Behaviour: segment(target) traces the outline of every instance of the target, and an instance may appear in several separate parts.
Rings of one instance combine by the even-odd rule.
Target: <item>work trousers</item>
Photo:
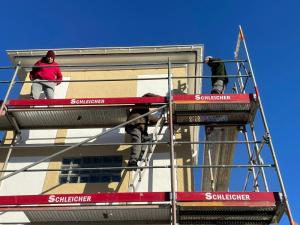
[[[35,79],[32,84],[30,97],[33,99],[40,99],[41,92],[43,91],[47,99],[53,99],[54,97],[54,92],[56,84],[55,82],[43,82],[43,80],[37,79]]]
[[[226,86],[223,80],[216,80],[213,84],[211,92],[211,94],[224,94],[224,93]]]
[[[142,143],[145,135],[137,126],[131,125],[127,125],[125,128],[126,132],[131,136],[131,143],[135,144],[136,145],[132,145],[130,153],[130,157],[129,161],[138,161],[140,157],[141,151],[142,153],[143,146],[138,144]]]

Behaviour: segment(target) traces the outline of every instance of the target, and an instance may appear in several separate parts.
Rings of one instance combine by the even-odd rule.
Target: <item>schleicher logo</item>
[[[205,96],[201,95],[195,95],[195,100],[206,101],[211,101],[226,100],[231,100],[231,96],[227,95],[203,95]]]
[[[206,200],[210,200],[214,201],[214,200],[231,201],[237,201],[241,200],[245,201],[247,200],[251,200],[249,194],[233,194],[225,193],[227,194],[210,193],[205,193],[205,198]]]
[[[76,104],[74,105],[79,104],[104,104],[105,102],[105,100],[103,99],[71,99],[70,103],[72,104]]]
[[[48,199],[48,202],[51,203],[76,203],[91,202],[92,197],[88,195],[72,196],[62,196],[50,195]]]

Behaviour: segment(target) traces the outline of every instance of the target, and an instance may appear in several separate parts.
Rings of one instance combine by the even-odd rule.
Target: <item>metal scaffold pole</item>
[[[281,173],[279,167],[274,147],[272,141],[272,140],[266,118],[262,102],[259,93],[256,81],[251,62],[249,54],[246,43],[244,34],[241,26],[239,26],[239,30],[242,42],[243,42],[244,47],[249,65],[250,71],[252,76],[251,77],[253,81],[256,93],[257,93],[257,98],[259,106],[260,112],[267,136],[268,134],[270,151],[275,165],[275,169],[277,173],[279,180],[280,185],[284,199],[285,202],[286,212],[289,219],[290,224],[293,225],[294,223],[293,217],[291,211],[289,204],[288,199],[283,181]]]
[[[251,166],[253,165],[253,158],[250,145],[248,142],[249,142],[249,139],[247,131],[245,125],[242,130],[243,133],[246,141],[247,143],[246,145],[249,158],[249,162]],[[254,167],[252,167],[251,167],[249,171],[249,172],[251,171],[253,175],[254,184],[253,182],[254,191],[258,192],[259,190],[259,188],[257,178],[258,174],[256,172]],[[246,191],[247,183],[248,179],[245,184],[244,191]],[[249,175],[249,173],[247,174]]]
[[[3,170],[6,170],[8,165],[9,160],[14,146],[15,146],[17,138],[18,138],[18,136],[20,135],[15,132],[13,132],[13,136],[9,147],[7,153],[4,163],[3,168]],[[0,174],[0,178],[4,176],[5,172],[2,172],[1,170]],[[0,181],[0,187],[2,182],[3,181]]]
[[[177,224],[176,211],[176,185],[176,181],[174,163],[175,158],[174,155],[174,148],[173,129],[173,113],[172,100],[173,102],[172,95],[172,88],[171,69],[171,65],[170,58],[168,58],[168,99],[169,115],[169,119],[170,147],[170,163],[171,169],[170,167],[171,175],[171,192],[172,216],[172,225],[176,225]]]
[[[245,87],[243,82],[242,75],[240,69],[241,69],[240,66],[239,62],[236,62],[237,67],[238,79],[238,83],[240,88],[240,92],[245,93],[245,88],[243,87]],[[236,47],[234,54],[235,61],[236,60],[237,60],[239,55],[240,43],[241,45],[240,33],[238,36]]]
[[[258,165],[260,165],[264,164],[264,161],[259,153],[259,147],[257,143],[255,143],[254,146],[254,152],[256,156],[256,160]],[[269,192],[269,189],[266,177],[265,172],[263,167],[258,168],[260,169],[262,176],[265,188],[266,191]],[[250,127],[252,134],[253,140],[256,141],[257,139],[256,134],[254,128],[254,124],[252,123],[251,122]],[[253,155],[252,154],[252,159],[254,159]],[[259,175],[258,173],[257,175]],[[258,176],[257,177],[258,179]]]
[[[6,104],[8,100],[8,98],[15,83],[16,77],[21,66],[21,62],[19,61],[16,68],[11,81],[10,82],[9,86],[4,98],[0,108],[0,117],[3,113],[3,111]]]

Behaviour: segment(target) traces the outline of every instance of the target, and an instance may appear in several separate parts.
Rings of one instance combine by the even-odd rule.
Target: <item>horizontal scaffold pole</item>
[[[66,83],[74,83],[97,82],[113,82],[128,81],[147,80],[165,80],[169,78],[165,77],[157,77],[155,78],[130,78],[110,79],[95,79],[81,80],[83,79],[75,80],[63,80],[59,82]],[[211,76],[177,76],[171,78],[172,80],[188,78],[192,79],[205,78],[211,78]],[[251,76],[249,75],[227,75],[228,78],[234,78],[245,77],[247,78]],[[35,81],[15,81],[15,83],[32,83]],[[53,82],[53,80],[43,80],[44,83],[51,82]],[[12,81],[4,80],[6,81],[1,81],[1,83],[9,83]],[[222,75],[219,76],[215,75],[214,78],[223,77]]]
[[[144,66],[168,66],[168,63],[137,63],[135,64],[98,64],[78,65],[72,65],[62,64],[58,66],[61,68],[97,68],[116,67],[125,67]],[[172,62],[172,65],[181,65],[202,64],[206,62],[204,61],[199,61],[197,62]],[[214,61],[217,62],[230,63],[243,62],[247,62],[247,60],[221,60],[219,61]],[[23,66],[20,68],[26,69],[30,69],[34,67],[37,68],[54,67],[58,67],[56,66],[37,66],[31,65],[33,66]],[[0,70],[16,69],[16,66],[0,66]]]
[[[247,143],[251,144],[262,143],[262,141],[248,141],[250,142],[244,141],[195,141],[191,142],[187,141],[174,141],[174,144],[223,144],[247,144]],[[52,144],[47,145],[29,144],[25,145],[18,145],[14,146],[14,149],[21,148],[36,148],[45,147],[49,148],[66,147],[72,146],[74,144],[62,144],[50,145]],[[80,145],[82,146],[106,146],[125,145],[149,145],[149,143],[135,143],[125,142],[122,142],[118,143],[88,143]],[[166,141],[164,141],[164,142],[160,141],[161,142],[152,142],[151,145],[166,145],[170,143]],[[5,149],[9,148],[9,145],[2,145],[1,147],[0,145],[0,149]],[[86,137],[79,137],[82,138],[88,138]]]
[[[42,172],[47,171],[47,172],[68,171],[82,171],[109,170],[118,170],[123,169],[127,170],[138,169],[138,168],[143,169],[169,169],[172,167],[169,165],[162,165],[158,166],[152,166],[132,167],[123,166],[119,167],[97,167],[85,168],[57,169],[28,169],[21,171],[24,172]],[[248,168],[254,168],[261,167],[268,168],[272,168],[275,166],[272,164],[264,164],[262,165],[180,165],[174,166],[175,169],[179,169],[198,168]],[[0,172],[15,172],[19,170],[17,170],[0,170]]]

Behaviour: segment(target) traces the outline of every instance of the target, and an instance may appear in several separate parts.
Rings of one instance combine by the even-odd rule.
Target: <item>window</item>
[[[95,169],[91,170],[88,169],[84,170],[75,170],[78,168],[93,168],[114,167],[118,167],[122,166],[122,156],[88,156],[90,157],[70,158],[63,158],[62,163],[61,169],[63,169],[60,174],[59,179],[60,184],[67,183],[102,183],[115,182],[119,182],[121,178],[121,169],[115,169],[99,170]]]

